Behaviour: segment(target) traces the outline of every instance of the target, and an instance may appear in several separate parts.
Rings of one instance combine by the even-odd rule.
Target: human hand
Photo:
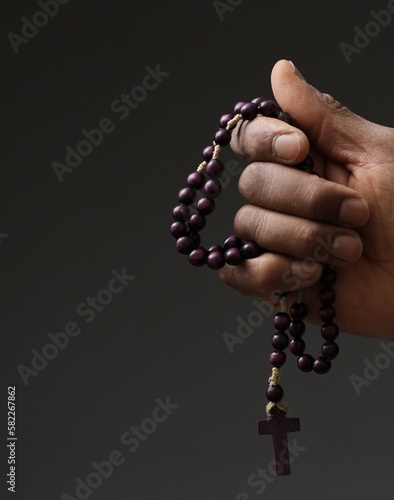
[[[250,122],[242,121],[234,131],[231,146],[235,152],[249,163],[240,178],[239,187],[248,204],[241,208],[235,217],[235,231],[242,239],[255,241],[269,252],[235,267],[227,265],[220,272],[221,278],[241,294],[257,296],[271,305],[277,305],[276,291],[289,291],[289,301],[296,301],[298,287],[302,288],[305,302],[309,310],[307,321],[321,324],[317,312],[321,304],[318,299],[319,281],[324,263],[335,265],[337,273],[335,309],[337,313],[335,321],[342,331],[369,336],[389,336],[394,334],[394,311],[392,294],[394,290],[394,129],[372,123],[352,113],[331,97],[308,85],[291,63],[283,60],[277,63],[272,72],[272,88],[278,104],[293,117],[295,127],[271,118],[259,117]],[[288,167],[304,160],[309,153],[314,158],[316,171],[321,177],[302,172]]]

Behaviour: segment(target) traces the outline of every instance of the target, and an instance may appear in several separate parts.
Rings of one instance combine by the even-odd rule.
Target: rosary
[[[203,151],[203,161],[194,172],[187,177],[187,186],[178,193],[179,204],[173,210],[173,222],[171,226],[171,233],[176,239],[176,247],[177,251],[188,256],[189,262],[195,266],[208,265],[210,269],[218,270],[226,264],[233,266],[241,265],[246,259],[253,259],[263,254],[265,250],[252,241],[242,241],[238,236],[233,235],[226,239],[222,245],[213,245],[207,249],[201,245],[199,233],[206,225],[206,217],[214,211],[216,198],[220,195],[222,188],[220,177],[224,171],[224,166],[220,159],[221,150],[230,143],[232,131],[241,120],[252,120],[259,115],[278,119],[290,124],[292,120],[289,114],[283,111],[274,101],[259,97],[250,102],[240,102],[235,105],[233,113],[223,115],[220,119],[220,128],[215,134],[213,144],[206,147]],[[321,355],[315,358],[305,352],[306,346],[303,337],[305,330],[304,319],[308,312],[300,291],[297,299],[288,312],[287,293],[280,294],[280,311],[274,316],[273,323],[275,332],[272,338],[272,345],[274,349],[269,358],[272,369],[266,394],[268,402],[266,407],[267,419],[257,422],[258,435],[272,434],[276,475],[290,475],[290,465],[287,434],[301,430],[299,418],[287,418],[288,407],[282,401],[284,394],[283,388],[279,385],[279,370],[285,363],[287,357],[285,351],[288,346],[291,353],[297,357],[297,367],[304,372],[327,373],[331,367],[331,361],[339,354],[339,347],[335,341],[339,333],[338,327],[333,321],[335,314],[334,304],[335,292],[332,287],[336,280],[336,271],[328,265],[322,272],[319,299],[322,305],[319,310],[319,316],[322,322],[321,335],[324,340],[321,350]],[[314,162],[309,155],[303,162],[292,167],[311,174],[319,175],[313,170]]]

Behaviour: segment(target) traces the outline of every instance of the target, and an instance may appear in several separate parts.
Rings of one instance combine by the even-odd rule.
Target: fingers
[[[353,190],[344,186],[297,170],[271,163],[252,163],[243,172],[239,181],[239,190],[248,203],[271,210],[311,220],[347,227],[357,227],[362,225],[368,220],[369,214],[367,203]]]
[[[246,205],[240,209],[235,218],[235,232],[244,240],[251,240],[257,242],[259,246],[269,251],[299,259],[311,258],[318,261],[328,263],[332,265],[341,266],[357,261],[361,256],[363,248],[361,239],[357,232],[338,226],[330,225],[304,219],[250,205]]]
[[[322,268],[318,262],[313,260],[303,260],[293,259],[287,256],[267,253],[257,258],[246,261],[240,266],[225,266],[220,272],[221,279],[239,293],[243,295],[258,296],[275,304],[278,300],[277,294],[296,290],[308,287],[316,283],[320,279]]]
[[[299,163],[307,157],[309,150],[309,142],[304,133],[300,130],[276,119],[266,118],[259,116],[251,121],[243,121],[239,124],[232,135],[231,146],[235,153],[247,161],[271,161],[286,164],[294,164]]]
[[[279,105],[292,116],[297,126],[304,130],[311,141],[322,153],[329,156],[338,162],[356,164],[364,163],[373,147],[382,147],[388,139],[383,127],[368,121],[354,114],[329,95],[320,93],[317,89],[309,85],[290,61],[281,60],[275,65],[272,72],[272,86],[275,97]]]

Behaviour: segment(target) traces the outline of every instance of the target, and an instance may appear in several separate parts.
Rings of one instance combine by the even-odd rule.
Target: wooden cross
[[[287,475],[291,473],[290,469],[289,452],[288,447],[287,432],[293,432],[300,431],[300,422],[298,418],[286,418],[286,413],[275,407],[271,412],[271,417],[266,420],[258,421],[258,431],[259,435],[263,435],[272,434],[273,438],[274,453],[276,476]]]

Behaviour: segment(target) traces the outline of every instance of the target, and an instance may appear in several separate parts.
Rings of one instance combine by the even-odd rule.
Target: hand
[[[249,163],[240,178],[239,190],[249,204],[241,208],[235,217],[235,231],[241,238],[255,241],[268,252],[237,267],[225,266],[220,273],[223,280],[242,294],[257,296],[271,305],[277,305],[276,291],[289,291],[289,304],[297,299],[297,289],[302,288],[305,302],[309,310],[308,321],[321,324],[317,311],[321,304],[318,299],[319,280],[324,263],[335,265],[337,273],[335,308],[337,312],[335,321],[342,331],[369,336],[389,336],[394,334],[394,129],[372,123],[354,114],[327,94],[323,94],[308,84],[291,62],[282,60],[276,64],[272,73],[272,87],[277,103],[294,118],[295,127],[275,119],[259,117],[250,122],[242,121],[234,131],[231,146],[235,152]],[[304,160],[309,153],[314,158],[316,171],[322,178],[288,167]]]

